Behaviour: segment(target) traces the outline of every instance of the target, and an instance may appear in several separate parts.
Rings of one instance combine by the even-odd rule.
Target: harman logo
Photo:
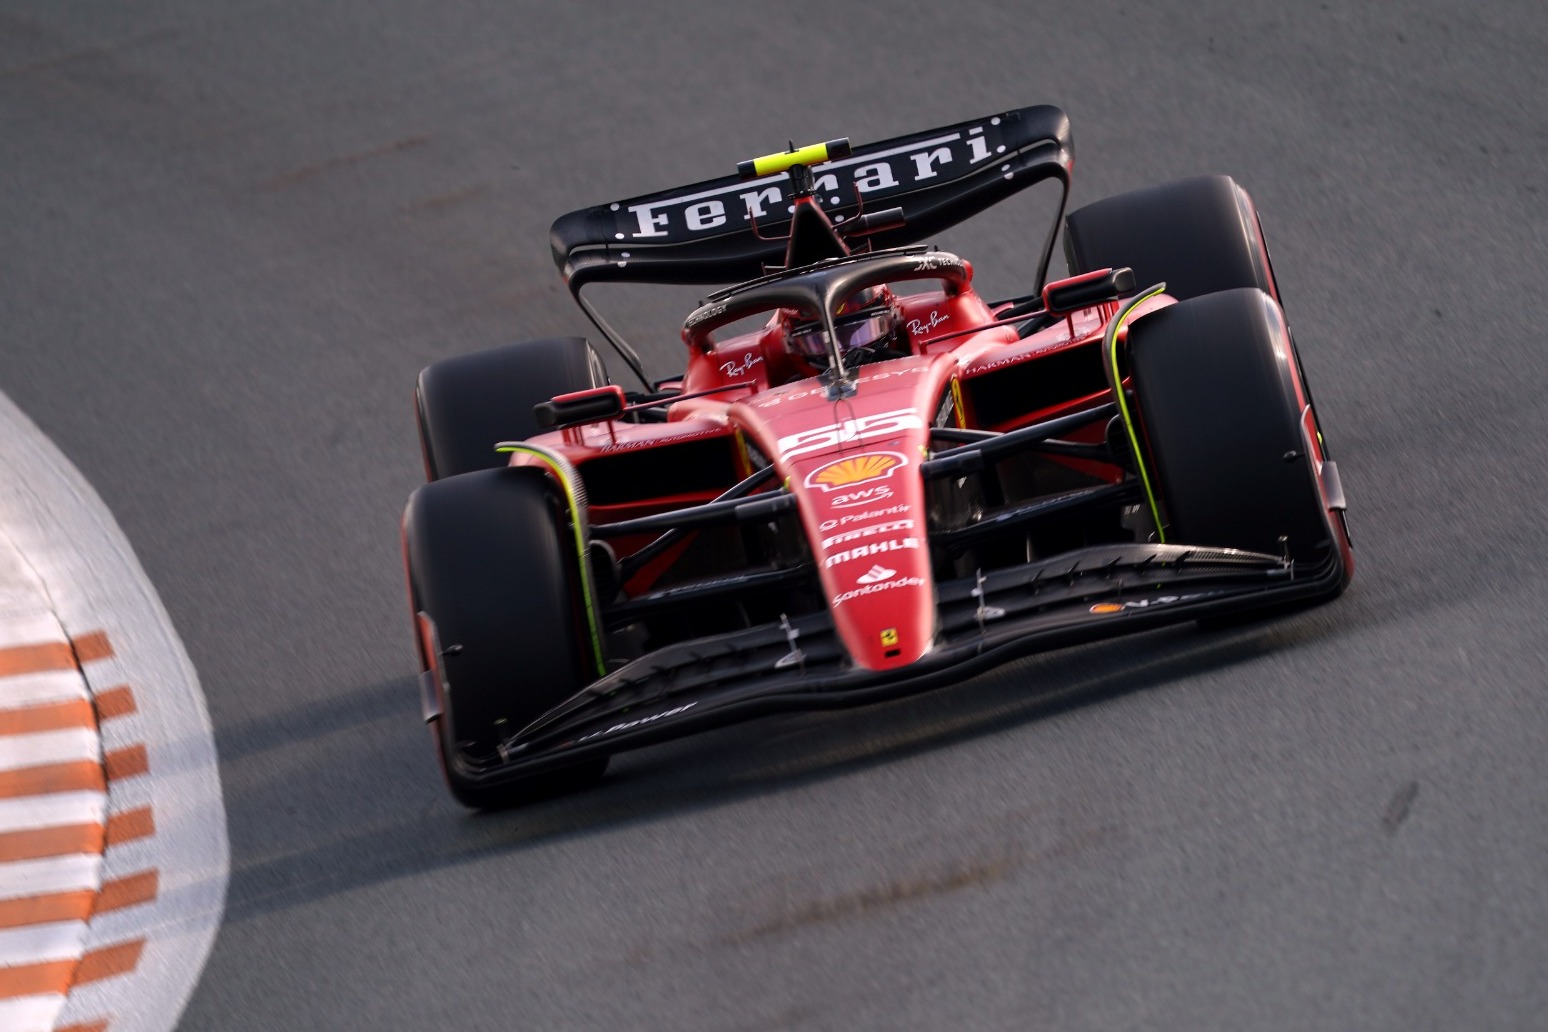
[[[1111,615],[1129,611],[1138,611],[1183,602],[1193,601],[1209,597],[1219,593],[1213,592],[1169,595],[1146,599],[1138,599],[1122,602],[1104,602],[1090,606],[1088,612],[1094,615]]]
[[[806,487],[816,487],[826,492],[839,488],[890,477],[899,468],[907,464],[906,456],[895,452],[872,452],[837,460],[820,467],[808,475],[805,480]]]

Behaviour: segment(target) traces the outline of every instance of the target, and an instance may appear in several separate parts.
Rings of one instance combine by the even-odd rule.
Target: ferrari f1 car
[[[416,411],[428,481],[409,500],[402,527],[424,707],[452,793],[471,807],[503,805],[597,779],[614,753],[766,713],[866,704],[961,678],[1020,654],[1184,621],[1324,602],[1341,593],[1354,570],[1343,495],[1292,340],[1257,214],[1247,193],[1226,176],[1189,178],[1099,201],[1065,215],[1074,151],[1064,112],[1038,105],[858,148],[839,140],[743,162],[735,175],[565,214],[552,227],[553,256],[577,302],[642,386],[632,391],[610,381],[598,351],[581,337],[529,341],[436,362],[419,374]],[[970,261],[920,242],[1040,181],[1059,185],[1059,213],[1037,252],[1037,280],[1025,295],[990,301],[975,292]],[[720,285],[684,322],[685,372],[650,382],[638,356],[582,295],[585,285],[620,281]],[[1069,277],[1044,282],[1061,221]]]

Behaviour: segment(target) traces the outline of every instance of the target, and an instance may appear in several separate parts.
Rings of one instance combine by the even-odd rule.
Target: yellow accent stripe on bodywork
[[[824,162],[828,159],[828,143],[820,143],[803,147],[793,151],[780,152],[756,158],[752,162],[755,174],[760,177],[785,171],[797,164],[809,166]]]
[[[1163,281],[1147,289],[1125,304],[1109,324],[1103,343],[1103,353],[1109,380],[1127,435],[1133,456],[1153,518],[1159,543],[1165,543],[1165,533],[1159,508],[1139,443],[1134,421],[1128,406],[1119,369],[1116,342],[1117,335],[1137,307],[1146,301],[1165,292],[1166,285]]]
[[[739,473],[741,477],[749,476],[754,472],[745,433],[739,427],[734,430],[734,438],[740,463]]]
[[[504,454],[516,453],[531,456],[544,464],[559,483],[569,509],[580,574],[580,580],[593,657],[598,676],[605,675],[606,670],[601,638],[601,631],[594,596],[585,517],[584,487],[579,481],[578,473],[564,457],[547,449],[522,442],[499,442],[494,450]]]

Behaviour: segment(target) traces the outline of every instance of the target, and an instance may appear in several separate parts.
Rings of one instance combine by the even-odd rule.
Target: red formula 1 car
[[[962,678],[1019,654],[1180,621],[1331,600],[1353,573],[1340,481],[1318,426],[1251,199],[1227,176],[1194,177],[1100,201],[1058,218],[1041,249],[1035,291],[992,302],[975,293],[970,262],[919,242],[1030,185],[1053,180],[1067,199],[1073,147],[1065,113],[1039,105],[858,148],[840,140],[743,163],[737,175],[567,214],[552,226],[554,256],[577,301],[646,388],[635,393],[609,382],[598,353],[581,337],[530,341],[437,362],[419,375],[418,421],[429,480],[407,503],[403,534],[425,709],[454,796],[472,806],[503,805],[599,777],[612,753],[769,712],[864,704]],[[637,357],[580,294],[599,281],[735,285],[712,294],[684,323],[685,373],[650,384]],[[1044,283],[1060,221],[1071,277]]]

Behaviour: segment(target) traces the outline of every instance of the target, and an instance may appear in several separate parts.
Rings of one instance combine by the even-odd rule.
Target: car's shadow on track
[[[305,771],[265,781],[252,799],[228,801],[266,812],[282,798],[333,832],[304,835],[316,844],[246,864],[235,849],[226,921],[238,922],[363,887],[640,824],[793,789],[1014,729],[1069,711],[1240,665],[1340,633],[1309,614],[1210,631],[1184,626],[1023,659],[955,686],[855,710],[777,716],[616,757],[607,779],[591,790],[508,811],[476,814],[459,809],[431,773],[430,746],[413,722],[362,755],[330,750],[332,772]],[[413,698],[413,685],[407,678],[370,689],[371,697]],[[381,770],[383,747],[395,755],[392,772]],[[357,743],[361,735],[328,735]]]

